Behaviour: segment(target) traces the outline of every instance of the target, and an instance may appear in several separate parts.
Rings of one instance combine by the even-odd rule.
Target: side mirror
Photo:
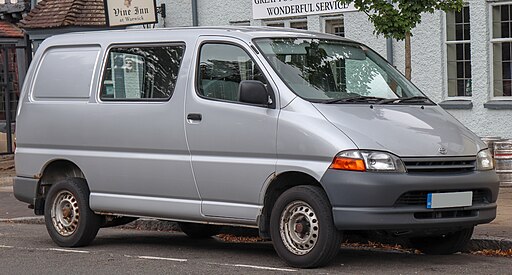
[[[269,104],[269,94],[266,87],[261,81],[251,80],[245,80],[240,82],[239,87],[239,101],[245,103],[268,106]]]

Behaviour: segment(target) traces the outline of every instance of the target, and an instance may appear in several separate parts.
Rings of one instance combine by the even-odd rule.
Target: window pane
[[[292,22],[290,23],[290,27],[296,29],[301,29],[306,30],[308,29],[307,22],[305,21],[301,22]]]
[[[446,27],[447,35],[447,39],[448,41],[452,41],[456,40],[455,37],[456,36],[455,31],[455,12],[447,12],[446,15],[446,22],[447,26]]]
[[[267,23],[266,26],[273,27],[284,27],[284,23],[282,22],[275,22],[273,23]]]
[[[511,49],[510,45],[512,45],[509,43],[502,43],[502,60],[510,60],[511,55],[510,53]]]
[[[468,6],[464,7],[463,7],[462,11],[463,15],[463,22],[465,23],[469,23],[470,21],[470,11]]]
[[[455,23],[463,23],[462,12],[455,12]]]
[[[501,8],[501,21],[508,21],[509,19],[509,6],[507,5],[501,5],[503,6],[498,6],[498,8]]]
[[[343,37],[345,36],[344,29],[344,24],[343,19],[338,19],[340,20],[335,19],[337,20],[326,20],[325,23],[325,29],[326,33],[328,33]]]
[[[458,80],[457,83],[457,96],[464,96],[465,94],[465,81],[463,80]]]
[[[464,78],[464,62],[457,62],[457,78]]]
[[[467,44],[464,44],[464,59],[467,60],[471,60],[471,45],[469,43],[465,43]]]
[[[464,40],[463,37],[463,26],[462,24],[458,24],[455,26],[456,30],[456,40],[459,41]]]
[[[504,38],[509,38],[510,36],[510,24],[507,22],[502,22],[501,25],[501,37]]]
[[[502,76],[504,80],[507,79],[512,79],[511,70],[511,63],[509,62],[503,62],[502,64],[502,68],[503,72]]]
[[[61,98],[73,99],[76,100],[89,98],[91,90],[90,85],[95,69],[96,59],[99,53],[99,47],[76,47],[72,50],[68,49],[50,48],[44,55],[44,60],[38,69],[34,85],[39,88],[34,89],[34,97],[39,100]],[[81,72],[79,76],[75,75],[77,71]],[[59,85],[59,89],[55,89],[55,85]],[[65,94],[61,93],[65,90]],[[73,81],[68,80],[73,79]]]
[[[458,96],[457,85],[457,81],[455,80],[449,80],[448,83],[448,95],[449,97]]]
[[[472,96],[472,80],[470,79],[466,79],[465,82],[465,92],[464,96]]]
[[[457,44],[456,47],[456,59],[459,60],[463,60],[464,58],[464,48],[463,44]]]
[[[463,26],[463,30],[464,34],[463,36],[463,40],[470,40],[470,24],[465,24]]]
[[[205,97],[229,101],[239,101],[239,97],[238,93],[239,87],[239,83],[244,80],[257,80],[266,84],[267,82],[260,69],[243,49],[235,45],[223,44],[206,44],[201,47],[200,60],[200,66],[198,74],[198,93]]]
[[[169,99],[174,91],[184,50],[184,45],[174,45],[176,46],[130,47],[120,47],[111,49],[108,55],[104,76],[100,98],[104,100],[136,100]]]
[[[503,83],[503,96],[510,96],[512,95],[512,91],[511,87],[512,81],[508,80],[504,80]]]
[[[464,61],[464,67],[465,65],[464,72],[464,78],[469,79],[471,79],[472,75],[471,70],[471,63],[470,61],[466,61],[465,63]]]

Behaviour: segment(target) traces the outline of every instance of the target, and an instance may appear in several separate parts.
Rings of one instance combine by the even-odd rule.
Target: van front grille
[[[427,157],[425,158],[402,158],[405,166],[408,172],[464,172],[471,171],[475,170],[476,161],[476,157],[446,157],[442,158],[434,157],[431,158]]]
[[[467,190],[445,191],[418,191],[408,192],[400,196],[396,202],[394,206],[427,206],[427,197],[429,193],[437,193],[456,192],[460,192],[473,191],[473,196],[472,201],[473,205],[478,204],[488,204],[491,200],[491,195],[489,191],[480,189],[478,190]]]

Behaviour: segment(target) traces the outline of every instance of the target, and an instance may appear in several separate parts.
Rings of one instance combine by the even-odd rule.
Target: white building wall
[[[490,51],[489,2],[480,0],[469,0],[471,19],[471,36],[473,91],[473,95],[470,99],[473,105],[472,109],[466,110],[447,110],[470,129],[481,136],[499,136],[512,138],[512,110],[493,110],[484,108],[484,104],[491,99],[491,81],[492,77]],[[437,103],[450,99],[458,98],[447,98],[447,86],[445,32],[445,13],[439,11],[432,14],[425,14],[422,18],[422,23],[413,30],[412,47],[412,80],[421,90]],[[198,22],[200,26],[214,26],[231,25],[242,22],[248,22],[252,25],[264,25],[264,20],[252,20],[252,0],[226,0],[220,1],[198,0]],[[373,25],[369,22],[365,14],[357,12],[349,12],[344,14],[345,32],[347,38],[362,42],[375,50],[383,56],[387,57],[386,41],[385,37],[378,37],[373,34],[374,30]],[[179,26],[192,26],[192,17],[191,0],[159,0],[157,4],[166,3],[167,7],[167,17],[164,24],[168,27]],[[393,41],[394,64],[399,70],[404,71],[404,41]],[[327,16],[315,16],[307,16],[308,29],[315,31],[324,31],[323,21]]]
[[[165,20],[159,15],[158,21],[159,19],[158,27],[173,27],[192,26],[192,0],[157,0],[157,7],[164,3],[166,7],[166,16]]]
[[[470,110],[451,110],[450,112],[465,125],[470,129],[481,136],[498,136],[512,138],[512,110],[493,110],[484,108],[484,104],[491,99],[492,91],[491,85],[493,76],[491,66],[490,40],[491,34],[490,35],[491,26],[489,26],[490,16],[490,3],[485,1],[477,0],[470,0],[471,31],[472,71],[473,97],[472,98],[473,108]]]
[[[252,20],[252,1],[248,0],[226,0],[220,1],[202,0],[198,0],[198,17],[199,25],[204,26],[219,26],[230,25],[230,22],[248,21]]]

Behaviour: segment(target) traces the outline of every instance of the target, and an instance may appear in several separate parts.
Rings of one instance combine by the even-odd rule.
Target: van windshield
[[[285,83],[299,96],[312,102],[323,103],[364,103],[387,104],[434,104],[392,66],[376,53],[360,44],[333,40],[302,38],[264,38],[254,40],[260,50]]]

